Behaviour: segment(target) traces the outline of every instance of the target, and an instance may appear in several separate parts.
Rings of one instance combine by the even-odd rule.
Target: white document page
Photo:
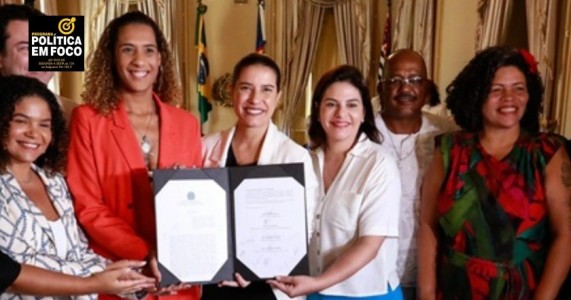
[[[269,278],[278,275],[288,275],[307,253],[305,193],[303,186],[291,177],[279,177],[279,178],[245,179],[234,191],[235,228],[236,236],[236,257],[260,278]]]
[[[162,188],[156,196],[156,202],[158,253],[158,261],[183,282],[210,281],[228,258],[228,250],[227,203],[225,190],[212,180],[171,180]]]

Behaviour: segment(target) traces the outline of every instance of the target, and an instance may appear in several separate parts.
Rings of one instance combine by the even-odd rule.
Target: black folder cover
[[[236,251],[235,242],[235,225],[234,210],[235,206],[234,197],[234,190],[246,179],[291,177],[305,187],[304,176],[304,168],[302,163],[290,164],[239,167],[221,168],[189,169],[158,169],[153,172],[155,195],[157,195],[166,184],[173,180],[212,180],[226,191],[227,211],[222,213],[226,214],[228,227],[227,245],[229,257],[215,275],[205,280],[187,282],[195,284],[201,284],[216,283],[225,280],[234,280],[234,273],[238,272],[247,280],[252,281],[270,279],[259,277],[246,265],[235,256]],[[162,277],[161,286],[180,283],[184,281],[174,275],[160,260],[158,264]],[[304,256],[289,274],[274,274],[277,275],[306,275],[310,272],[306,245],[306,251]],[[158,251],[160,251],[161,236],[157,236],[158,246]],[[193,257],[184,257],[189,260],[189,265],[193,266]],[[298,234],[304,236],[307,242],[307,230]],[[159,201],[155,201],[155,209],[162,205]],[[157,216],[157,221],[161,218],[168,218],[169,216]],[[304,217],[306,230],[308,220]],[[306,199],[300,199],[305,204]]]

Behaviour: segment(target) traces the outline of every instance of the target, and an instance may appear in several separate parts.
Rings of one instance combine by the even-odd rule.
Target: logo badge
[[[75,24],[76,18],[74,17],[70,18],[62,18],[58,24],[58,30],[59,30],[61,34],[66,35],[72,34],[75,28]]]
[[[29,71],[84,71],[84,16],[36,16],[29,19]]]

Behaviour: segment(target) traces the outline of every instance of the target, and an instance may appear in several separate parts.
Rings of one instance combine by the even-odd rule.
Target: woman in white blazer
[[[305,175],[308,228],[311,228],[317,183],[310,156],[308,151],[294,142],[278,130],[271,120],[281,94],[280,87],[280,79],[281,75],[278,65],[270,58],[260,54],[253,53],[242,58],[236,65],[233,72],[232,93],[233,105],[238,121],[232,128],[203,137],[203,167],[212,167],[239,166],[290,163],[304,163]],[[225,282],[224,285],[232,285],[246,287],[243,288],[204,286],[202,299],[291,299],[280,291],[272,291],[271,287],[264,282],[247,283],[238,274],[236,278],[237,282]]]

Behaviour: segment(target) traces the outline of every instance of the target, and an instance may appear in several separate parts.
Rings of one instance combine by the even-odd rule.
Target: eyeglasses
[[[384,80],[384,82],[390,86],[400,87],[401,86],[405,83],[412,87],[417,87],[421,85],[421,83],[426,79],[421,76],[415,75],[417,76],[413,76],[406,78],[405,78],[398,76],[392,77]]]

